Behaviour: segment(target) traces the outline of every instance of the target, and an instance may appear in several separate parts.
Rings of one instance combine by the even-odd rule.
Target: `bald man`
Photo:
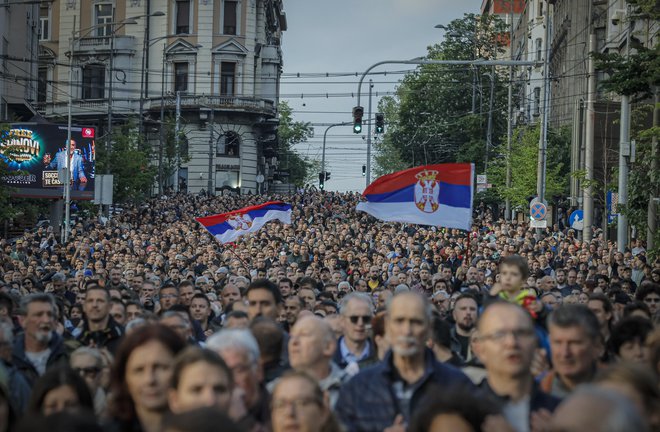
[[[485,367],[487,375],[480,387],[488,393],[501,400],[505,416],[517,432],[530,431],[532,422],[543,422],[559,403],[559,399],[543,392],[539,388],[531,372],[531,366],[538,342],[533,323],[529,313],[516,304],[502,301],[491,304],[483,313],[477,324],[478,336],[475,346],[476,354]]]
[[[324,320],[312,314],[306,314],[299,318],[291,330],[288,346],[290,366],[295,370],[306,372],[318,380],[321,389],[329,395],[331,409],[335,406],[342,384],[350,378],[347,372],[338,367],[332,360],[336,347],[336,340],[331,326]]]

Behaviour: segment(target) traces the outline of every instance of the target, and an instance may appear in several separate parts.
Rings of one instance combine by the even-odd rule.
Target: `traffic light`
[[[325,179],[326,181],[330,179],[330,174],[332,173],[328,172],[325,172]]]
[[[363,177],[366,176],[366,165],[362,165],[362,175]]]
[[[353,132],[357,134],[361,133],[362,131],[362,120],[364,112],[364,111],[363,107],[359,106],[355,106],[357,107],[354,107],[352,112],[354,124],[353,125]]]
[[[325,175],[324,171],[318,174],[319,182],[319,189],[322,190],[324,189]]]
[[[375,132],[376,134],[380,134],[384,132],[385,121],[384,120],[384,114],[382,113],[376,113],[375,118]]]

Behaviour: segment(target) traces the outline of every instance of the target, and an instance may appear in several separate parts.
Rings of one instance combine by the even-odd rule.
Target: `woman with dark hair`
[[[26,413],[28,416],[37,414],[48,415],[64,411],[82,409],[94,412],[93,398],[85,381],[79,374],[68,367],[59,367],[49,370],[35,382]]]
[[[160,431],[163,416],[168,410],[167,392],[172,375],[172,369],[175,356],[186,347],[185,343],[177,333],[161,324],[144,326],[127,335],[117,350],[112,375],[110,413],[113,420],[110,429],[124,432],[135,431]]]

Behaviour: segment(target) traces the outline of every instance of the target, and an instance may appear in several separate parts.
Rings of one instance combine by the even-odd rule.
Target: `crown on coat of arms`
[[[438,171],[425,169],[426,170],[421,171],[415,175],[416,178],[421,181],[426,181],[435,180],[437,175],[438,175]]]

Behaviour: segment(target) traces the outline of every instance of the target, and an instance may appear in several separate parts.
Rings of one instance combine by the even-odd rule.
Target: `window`
[[[228,187],[235,188],[238,186],[238,171],[216,171],[216,180],[215,184],[216,190],[218,190],[224,187]]]
[[[221,62],[221,77],[220,94],[224,96],[233,96],[235,93],[235,79],[236,63],[230,62]]]
[[[541,91],[541,87],[535,87],[534,90],[534,98],[533,103],[534,107],[533,108],[534,116],[539,116],[540,114]]]
[[[46,102],[47,98],[47,79],[48,69],[45,67],[39,67],[38,71],[37,94],[37,102]]]
[[[542,38],[537,38],[535,41],[536,61],[539,62],[542,60],[543,52],[543,42]]]
[[[223,21],[223,34],[230,35],[237,35],[237,8],[238,2],[231,0],[224,0]]]
[[[216,155],[220,156],[239,157],[240,137],[237,133],[232,131],[229,131],[219,136],[216,145]]]
[[[112,4],[105,3],[95,4],[95,21],[98,26],[97,31],[97,37],[107,37],[111,36],[112,30],[112,23],[114,19],[114,10]]]
[[[174,91],[187,92],[188,90],[188,63],[178,62],[180,63],[174,63]]]
[[[39,13],[39,40],[43,41],[50,39],[50,30],[49,21],[50,11],[48,6],[41,6]]]
[[[105,65],[92,64],[84,67],[82,73],[82,99],[103,99],[105,96]]]
[[[175,20],[176,18],[175,26],[175,30],[176,34],[190,34],[191,3],[190,0],[177,0],[175,4],[176,9]]]

